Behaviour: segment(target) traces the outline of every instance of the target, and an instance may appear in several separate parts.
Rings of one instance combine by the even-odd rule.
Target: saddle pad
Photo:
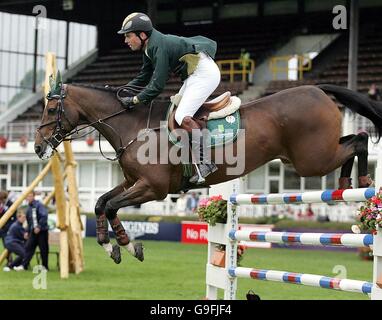
[[[207,124],[207,128],[211,134],[211,138],[208,142],[207,147],[212,148],[218,147],[235,141],[237,137],[238,131],[241,127],[241,122],[240,113],[237,109],[234,113],[223,118],[217,119],[208,120]],[[177,141],[175,136],[170,132],[168,130],[169,137],[169,141],[173,144],[179,147],[183,147],[182,141]]]

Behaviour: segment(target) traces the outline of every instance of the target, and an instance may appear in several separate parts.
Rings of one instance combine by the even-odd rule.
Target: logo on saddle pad
[[[239,108],[241,104],[241,100],[235,96],[231,97],[230,92],[227,92],[222,95],[209,102],[205,103],[198,111],[195,115],[196,119],[199,116],[203,116],[208,119],[207,124],[207,128],[210,134],[207,140],[207,147],[212,148],[224,145],[235,141],[237,137],[237,133],[241,126],[241,121]],[[168,128],[168,133],[170,142],[179,147],[183,147],[184,146],[178,139],[172,130],[176,128],[175,118],[174,116],[176,107],[179,103],[181,99],[181,96],[177,95],[171,98],[172,103],[169,108],[166,117],[167,122],[169,123]],[[214,109],[218,111],[210,111]]]
[[[225,120],[229,123],[231,124],[235,122],[236,119],[235,118],[233,115],[230,115],[226,117]]]

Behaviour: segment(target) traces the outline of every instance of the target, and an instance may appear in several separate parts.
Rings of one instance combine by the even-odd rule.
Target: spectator
[[[249,66],[250,54],[245,48],[241,48],[241,52],[239,58],[242,61],[240,65],[242,68],[247,69]]]
[[[306,217],[309,219],[313,219],[314,215],[314,212],[313,212],[311,204],[309,204],[307,209],[306,212]]]
[[[13,203],[10,198],[7,192],[3,191],[0,191],[0,218],[5,214],[8,209]],[[3,245],[5,248],[5,238],[10,227],[16,220],[16,211],[8,220],[4,226],[0,230],[0,238],[2,238]],[[7,260],[7,265],[11,264],[12,262],[12,258],[10,253],[8,251]]]
[[[23,226],[26,220],[25,212],[21,211],[17,213],[17,221],[13,222],[9,229],[5,238],[5,246],[9,253],[14,253],[18,256],[14,261],[7,266],[3,268],[3,271],[9,272],[13,269],[17,271],[21,271],[24,270],[22,263],[25,256],[25,247],[24,249],[25,241],[28,236],[28,234]]]
[[[245,48],[241,48],[241,52],[239,58],[239,60],[242,60],[241,64],[240,62],[240,67],[243,69],[248,70],[246,71],[250,72],[250,54]],[[250,73],[248,73],[248,76],[247,81],[250,83],[252,83],[252,76],[254,76]]]
[[[186,211],[188,214],[192,214],[196,212],[198,205],[199,200],[197,194],[194,192],[192,192],[190,197],[187,199],[186,206]]]
[[[373,100],[377,101],[381,101],[382,99],[382,95],[380,90],[376,85],[374,82],[370,87],[368,93],[368,97]]]
[[[35,199],[35,192],[30,192],[27,197],[28,207],[26,217],[27,215],[29,237],[25,247],[26,253],[23,263],[24,269],[28,269],[30,261],[34,255],[37,245],[39,246],[42,261],[42,265],[48,270],[48,255],[49,251],[48,238],[48,216],[47,211],[44,205],[39,201]]]

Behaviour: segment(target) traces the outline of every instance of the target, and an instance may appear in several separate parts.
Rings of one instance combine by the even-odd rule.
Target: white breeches
[[[221,76],[219,68],[212,58],[201,51],[200,55],[200,59],[196,69],[184,82],[179,92],[182,97],[180,102],[176,110],[175,117],[176,121],[180,126],[185,116],[193,116],[207,99],[215,90],[219,84],[221,79]]]

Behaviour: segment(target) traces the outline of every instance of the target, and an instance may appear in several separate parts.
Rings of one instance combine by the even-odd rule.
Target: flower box
[[[382,289],[382,273],[378,278],[377,276],[377,280],[376,283],[378,287]]]
[[[226,255],[225,251],[216,249],[212,256],[211,263],[212,264],[216,266],[224,268],[225,266],[225,259]]]

